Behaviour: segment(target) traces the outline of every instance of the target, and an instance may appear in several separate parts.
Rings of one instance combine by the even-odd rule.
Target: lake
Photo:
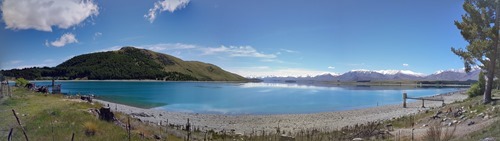
[[[62,92],[70,94],[94,94],[101,99],[113,102],[139,107],[173,111],[197,113],[234,114],[294,114],[326,112],[364,108],[392,104],[400,104],[402,101],[402,93],[405,92],[411,97],[415,97],[428,96],[460,90],[457,88],[421,88],[397,86],[324,86],[304,85],[292,83],[235,83],[213,82],[168,82],[146,81],[57,81],[56,84],[62,84]],[[50,85],[50,81],[37,81],[36,85]]]

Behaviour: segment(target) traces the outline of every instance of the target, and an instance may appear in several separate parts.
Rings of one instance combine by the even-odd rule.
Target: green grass
[[[76,140],[82,141],[91,140],[128,140],[128,135],[125,129],[112,122],[101,121],[94,115],[89,112],[89,108],[98,108],[102,105],[95,104],[91,104],[84,102],[77,102],[64,99],[62,95],[46,95],[38,93],[34,93],[23,89],[15,89],[13,93],[13,97],[3,100],[0,104],[0,132],[0,140],[6,140],[9,132],[10,128],[14,129],[13,140],[25,140],[21,129],[17,123],[15,118],[11,110],[15,110],[22,124],[25,129],[30,140],[42,141],[47,140],[70,140],[74,132]],[[146,131],[154,131],[156,128],[146,126],[141,123],[134,123],[133,127],[142,127],[141,130]],[[85,124],[90,124],[95,134],[93,135],[85,134],[87,129]],[[140,140],[141,138],[134,128],[132,136],[132,140]],[[169,135],[169,140],[180,140],[177,138]],[[157,132],[150,132],[152,133],[164,136],[164,134]],[[147,136],[145,140],[153,140],[151,137]],[[121,115],[121,118],[126,118],[126,115]]]

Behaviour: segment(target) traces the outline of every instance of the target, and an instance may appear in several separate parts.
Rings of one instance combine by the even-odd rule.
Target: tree
[[[485,104],[491,102],[491,95],[495,73],[498,56],[499,41],[498,34],[499,36],[500,19],[498,14],[500,14],[500,0],[465,0],[463,7],[467,14],[462,15],[462,21],[455,21],[456,27],[460,30],[463,37],[469,44],[465,50],[461,48],[457,49],[452,47],[451,50],[457,55],[461,57],[464,62],[465,69],[468,73],[473,65],[478,65],[487,73],[486,78],[487,78],[483,101]]]
[[[15,85],[19,87],[24,87],[30,82],[23,78],[19,78],[17,79],[16,80],[16,84]]]

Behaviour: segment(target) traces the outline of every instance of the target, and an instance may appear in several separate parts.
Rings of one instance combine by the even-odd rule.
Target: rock
[[[114,121],[114,113],[112,113],[109,107],[101,107],[99,110],[99,117],[101,120],[110,121]]]
[[[475,124],[475,122],[474,121],[470,121],[467,125],[469,126]]]
[[[353,141],[363,141],[363,139],[361,138],[354,138]]]
[[[428,125],[427,124],[423,124],[422,127],[427,127]]]
[[[162,139],[161,136],[155,134],[154,137],[156,140],[161,140]]]
[[[458,123],[458,120],[453,120],[452,123]]]
[[[295,138],[290,136],[282,135],[280,137],[280,141],[295,141]]]
[[[453,124],[454,123],[450,122],[446,125],[448,126],[452,126]]]
[[[458,118],[463,119],[467,116],[463,115]]]
[[[135,116],[144,117],[151,117],[151,116],[143,112],[141,113],[132,113],[131,115]]]
[[[492,137],[488,137],[486,138],[479,140],[481,141],[496,141],[496,139]]]

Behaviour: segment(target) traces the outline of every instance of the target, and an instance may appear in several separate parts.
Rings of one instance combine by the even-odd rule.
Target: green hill
[[[144,49],[140,49],[132,47],[124,47],[119,50],[115,51],[102,52],[80,55],[72,58],[53,68],[34,68],[19,70],[15,70],[2,71],[5,76],[18,77],[23,77],[29,79],[38,79],[51,76],[64,77],[70,79],[87,79],[96,80],[119,79],[142,79],[165,80],[177,81],[178,80],[201,81],[246,81],[243,77],[226,71],[212,64],[195,61],[184,61],[178,58],[165,54],[159,53]]]

